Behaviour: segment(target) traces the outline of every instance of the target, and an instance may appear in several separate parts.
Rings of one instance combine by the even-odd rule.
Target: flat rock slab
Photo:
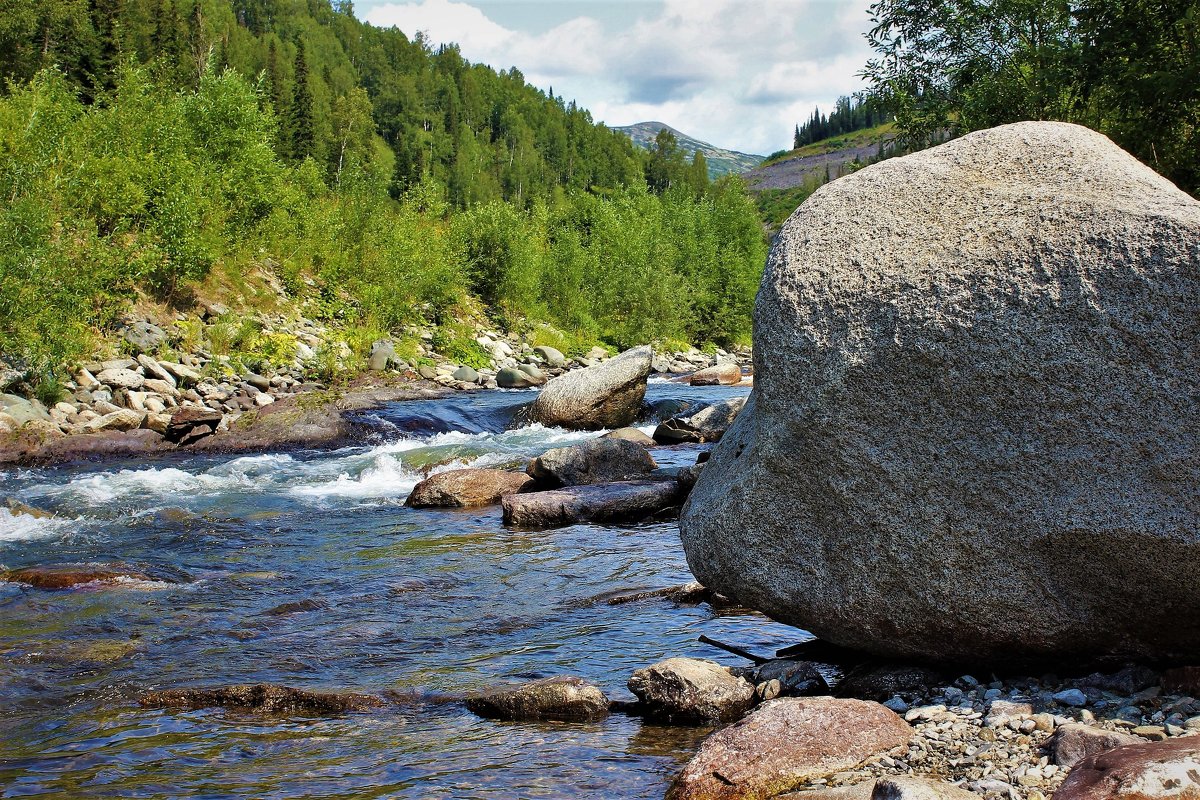
[[[1075,765],[1053,796],[1053,800],[1200,800],[1200,737],[1184,737],[1160,742],[1129,745],[1109,750],[1086,758]]]
[[[629,350],[603,363],[564,374],[549,381],[530,407],[531,419],[542,424],[576,430],[593,430],[627,426],[636,419],[645,395],[647,378],[651,367],[652,351],[648,345]]]
[[[734,675],[730,668],[708,660],[678,657],[664,660],[634,672],[628,682],[628,687],[638,698],[647,716],[664,719],[673,722],[694,722],[703,724],[734,721],[741,718],[751,706],[754,696],[754,686],[742,677]]]
[[[269,684],[255,684],[212,688],[185,688],[144,693],[139,704],[148,707],[195,709],[217,707],[275,715],[320,716],[375,709],[385,705],[381,698],[371,695],[352,693],[311,691]]]
[[[484,506],[499,503],[504,496],[530,490],[535,481],[526,474],[494,469],[467,468],[442,472],[430,476],[416,485],[405,502],[407,506],[418,508],[436,507],[463,508]]]
[[[710,736],[671,786],[666,800],[759,800],[787,792],[807,781],[852,768],[867,758],[907,743],[915,731],[891,711],[874,702],[827,698],[786,698],[766,702],[747,718]]]
[[[168,578],[153,576],[135,567],[119,564],[64,564],[58,565],[31,566],[0,572],[0,581],[18,583],[45,590],[57,590],[70,589],[88,585],[116,584],[125,581],[156,582],[164,581],[173,582]]]
[[[546,719],[584,721],[600,719],[608,714],[610,701],[596,685],[573,676],[561,676],[541,680],[510,689],[497,689],[465,700],[468,709],[480,716],[504,720],[533,720]]]
[[[582,522],[617,522],[638,520],[680,505],[686,497],[686,489],[676,480],[657,481],[628,481],[572,487],[548,491],[505,496],[502,501],[504,523],[524,527],[559,527]]]

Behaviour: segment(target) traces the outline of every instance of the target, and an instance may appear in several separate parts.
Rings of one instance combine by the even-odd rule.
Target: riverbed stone
[[[1081,760],[1074,766],[1054,795],[1054,800],[1195,800],[1200,797],[1200,737],[1187,737],[1152,743],[1133,744],[1104,751]]]
[[[849,699],[817,698],[784,698],[766,702],[744,719],[710,736],[672,784],[666,800],[743,800],[767,798],[796,788],[806,781],[854,767],[869,757],[905,744],[914,732],[898,715],[876,703]]]
[[[505,720],[535,720],[544,719],[578,721],[596,720],[608,715],[609,700],[598,686],[575,676],[559,676],[540,680],[517,687],[496,689],[467,699],[466,704],[469,710],[483,717]]]
[[[566,358],[560,351],[553,347],[547,346],[535,346],[532,351],[544,360],[549,368],[554,369],[565,367],[566,362]]]
[[[118,583],[123,580],[152,581],[159,578],[152,578],[145,572],[137,568],[120,564],[62,564],[33,566],[0,571],[0,581],[19,583],[40,589],[49,590],[69,589],[92,584],[98,585]]]
[[[656,481],[629,481],[568,487],[562,489],[504,496],[502,502],[504,523],[522,527],[537,528],[559,527],[584,522],[622,522],[635,521],[676,507],[683,502],[687,491],[679,482],[671,480]]]
[[[645,478],[658,466],[644,446],[622,439],[601,437],[568,447],[550,449],[532,460],[527,467],[527,474],[545,488],[587,485]]]
[[[661,444],[699,443],[719,441],[745,406],[747,398],[736,398],[711,404],[697,411],[670,418],[657,426],[653,434],[654,440]]]
[[[463,365],[458,367],[451,373],[450,377],[454,380],[462,383],[473,384],[477,382],[479,378],[478,372],[470,366]]]
[[[143,375],[130,369],[120,368],[103,370],[96,376],[98,381],[114,389],[137,390],[142,388],[145,379]]]
[[[690,377],[689,383],[694,386],[725,385],[737,385],[742,379],[741,369],[735,361],[720,361],[716,365],[699,370]]]
[[[995,664],[1097,657],[1185,661],[1200,656],[1200,570],[1181,570],[1178,565],[1200,563],[1200,439],[1190,421],[1200,418],[1200,315],[1200,204],[1096,132],[1063,123],[1028,122],[972,133],[936,148],[873,165],[821,188],[787,221],[772,250],[754,310],[755,388],[745,409],[716,448],[681,516],[682,540],[693,575],[716,591],[831,642],[888,657]]]
[[[35,400],[31,400],[12,394],[0,394],[0,410],[12,418],[18,427],[35,420],[46,422],[50,421],[49,415],[41,403]]]
[[[212,688],[185,688],[146,692],[138,700],[145,707],[195,709],[216,707],[275,715],[323,716],[376,709],[385,705],[380,697],[358,693],[315,691],[270,684],[254,684]]]
[[[166,332],[158,326],[144,320],[137,320],[126,325],[121,331],[122,338],[141,353],[149,353],[158,349],[166,339]]]
[[[189,444],[201,438],[214,432],[223,418],[222,412],[213,409],[190,406],[179,409],[172,414],[170,422],[164,435],[167,440],[181,444]]]
[[[544,377],[543,379],[535,378],[526,372],[520,369],[512,367],[503,367],[496,373],[496,385],[502,388],[528,388],[539,385],[545,382]]]
[[[372,348],[368,357],[367,366],[368,370],[377,372],[386,370],[389,366],[399,361],[399,360],[391,340],[380,340],[372,343]]]
[[[109,431],[127,431],[141,428],[146,416],[145,412],[132,409],[119,409],[86,422],[82,427],[85,433],[99,433]]]
[[[642,346],[624,352],[602,363],[558,376],[546,384],[530,407],[531,420],[546,425],[575,430],[591,430],[618,428],[631,424],[637,417],[644,399],[652,354],[650,346]]]
[[[1058,727],[1046,745],[1054,764],[1069,768],[1085,758],[1114,748],[1144,742],[1139,737],[1076,723],[1071,723]]]
[[[622,427],[609,432],[603,435],[603,438],[618,439],[629,441],[644,447],[652,447],[657,444],[651,437],[638,428],[634,427]]]
[[[417,484],[405,501],[406,505],[417,508],[438,507],[477,507],[498,503],[504,496],[531,490],[534,483],[533,479],[524,473],[496,469],[466,468],[435,473]]]
[[[731,721],[742,718],[754,700],[754,686],[727,667],[705,659],[676,657],[667,659],[634,671],[628,682],[628,689],[638,697],[643,711],[649,716],[673,722],[711,723]]]

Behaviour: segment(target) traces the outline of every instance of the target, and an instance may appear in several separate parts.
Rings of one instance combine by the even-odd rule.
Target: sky
[[[432,44],[457,42],[464,57],[502,70],[516,66],[531,84],[590,110],[596,120],[614,126],[657,120],[718,147],[761,155],[790,148],[794,126],[806,120],[817,105],[828,113],[837,97],[863,88],[857,74],[870,54],[863,36],[869,22],[864,0],[526,0],[356,0],[356,15],[380,27],[396,26],[410,36],[421,30]]]

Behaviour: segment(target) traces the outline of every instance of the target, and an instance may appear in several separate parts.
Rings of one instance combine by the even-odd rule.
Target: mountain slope
[[[720,148],[689,136],[663,123],[655,121],[647,121],[628,126],[616,127],[612,129],[627,134],[637,146],[647,150],[653,149],[655,139],[660,130],[665,128],[675,136],[681,150],[685,151],[690,159],[696,151],[702,152],[707,162],[710,178],[714,179],[727,174],[739,174],[755,168],[764,160],[763,156],[743,153]]]

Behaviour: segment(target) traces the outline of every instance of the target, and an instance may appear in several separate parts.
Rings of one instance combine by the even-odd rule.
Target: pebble
[[[1081,707],[1087,705],[1087,697],[1084,692],[1076,688],[1072,688],[1051,695],[1055,701],[1061,704],[1076,707]]]

